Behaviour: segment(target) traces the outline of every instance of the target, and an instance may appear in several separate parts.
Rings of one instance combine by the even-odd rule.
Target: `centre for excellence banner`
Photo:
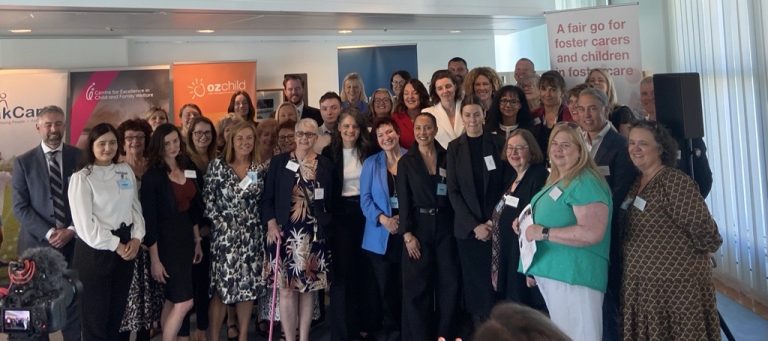
[[[70,72],[70,89],[69,100],[71,104],[71,114],[69,138],[71,143],[81,148],[85,146],[91,127],[104,122],[112,124],[116,127],[123,121],[133,118],[143,118],[151,107],[160,107],[169,112],[169,120],[173,120],[173,112],[169,111],[170,102],[170,80],[168,67],[160,69],[116,70],[77,72]]]

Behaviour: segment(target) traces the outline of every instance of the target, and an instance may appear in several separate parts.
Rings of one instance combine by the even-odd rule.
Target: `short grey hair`
[[[49,105],[39,110],[38,117],[42,117],[42,116],[50,113],[59,114],[66,117],[65,113],[61,107],[54,105]]]
[[[579,97],[584,96],[591,96],[599,101],[603,107],[608,107],[609,105],[609,100],[607,95],[602,91],[598,89],[590,87],[584,89],[579,93]]]
[[[319,134],[319,127],[317,123],[314,119],[310,118],[304,118],[299,120],[295,127],[295,132],[296,130],[297,132],[300,127],[307,127],[311,128],[314,132]]]

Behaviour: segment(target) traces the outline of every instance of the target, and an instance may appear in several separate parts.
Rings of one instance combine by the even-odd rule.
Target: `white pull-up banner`
[[[633,110],[640,107],[639,98],[639,84],[642,78],[642,72],[638,10],[638,4],[568,10],[548,13],[545,15],[547,24],[551,67],[561,73],[565,79],[567,89],[585,81],[591,68],[606,68],[613,77],[619,103],[630,106]]]

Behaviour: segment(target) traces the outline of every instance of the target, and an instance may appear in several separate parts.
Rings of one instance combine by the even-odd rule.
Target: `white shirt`
[[[296,107],[298,114],[298,119],[300,120],[302,118],[303,110],[305,106],[303,101],[296,105],[294,106]]]
[[[584,139],[587,148],[591,155],[593,159],[596,153],[599,148],[602,141],[604,137],[608,132],[609,130],[613,129],[615,130],[610,122],[606,122],[604,126],[598,134],[594,138],[590,140],[588,132],[584,131],[580,128],[578,129],[582,131],[582,136]]]
[[[362,164],[354,148],[343,148],[343,174],[342,197],[359,196],[360,194],[360,176],[362,168]]]
[[[87,167],[73,174],[70,180],[68,194],[72,216],[77,236],[93,249],[115,251],[119,244],[119,238],[110,232],[119,228],[121,223],[134,224],[131,233],[131,238],[142,240],[145,234],[145,225],[138,197],[138,189],[134,173],[126,163]]]
[[[461,119],[461,102],[455,103],[454,122],[452,126],[447,113],[440,102],[432,107],[426,108],[421,112],[427,112],[436,117],[438,131],[435,138],[443,148],[448,148],[448,143],[457,138],[464,133],[464,125]]]

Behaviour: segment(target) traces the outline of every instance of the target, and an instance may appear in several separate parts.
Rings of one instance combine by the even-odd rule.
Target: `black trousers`
[[[412,341],[435,340],[439,335],[453,341],[457,335],[457,314],[460,286],[460,272],[457,258],[455,240],[452,234],[452,217],[441,217],[437,215],[419,214],[415,218],[416,230],[412,232],[419,241],[421,248],[421,256],[419,260],[410,259],[407,248],[403,247],[402,256],[403,299],[402,306],[402,328],[401,333],[403,341]]]
[[[81,316],[83,341],[104,340],[117,340],[120,326],[127,302],[128,294],[134,265],[133,261],[124,261],[117,253],[110,251],[93,249],[82,241],[76,239],[73,267],[78,271],[79,278],[83,285],[83,291],[80,296],[82,312]]]
[[[365,219],[362,213],[358,197],[343,198],[336,205],[333,219],[328,236],[331,249],[331,271],[330,302],[329,311],[332,340],[347,340],[363,331],[367,332],[376,329],[376,315],[368,312],[371,302],[376,302],[375,291],[371,293],[371,288],[375,288],[370,262],[364,255],[361,246]]]
[[[497,296],[493,289],[491,281],[491,241],[484,242],[472,237],[465,239],[457,239],[457,244],[461,267],[463,290],[463,300],[466,311],[471,315],[476,327],[489,317],[491,311],[496,301]]]
[[[378,320],[382,322],[377,327],[389,334],[400,330],[401,321],[402,283],[401,272],[401,263],[403,243],[402,235],[390,235],[388,242],[387,249],[384,255],[376,254],[368,251],[364,251],[370,260],[376,285],[376,294],[377,300],[376,305],[373,310],[379,312],[379,316]]]

